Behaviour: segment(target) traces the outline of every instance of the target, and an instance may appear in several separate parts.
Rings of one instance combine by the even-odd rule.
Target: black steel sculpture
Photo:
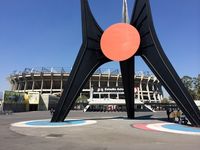
[[[179,77],[166,56],[161,46],[156,34],[153,24],[150,7],[149,0],[136,0],[132,17],[130,23],[133,26],[137,29],[140,35],[141,39],[140,47],[135,55],[140,55],[155,75],[160,81],[167,91],[177,104],[189,120],[193,126],[200,126],[200,112],[189,93],[184,86]],[[54,114],[51,121],[56,122],[64,121],[69,112],[83,88],[85,83],[89,80],[90,76],[94,73],[97,68],[103,64],[110,61],[102,52],[100,46],[100,41],[103,31],[99,26],[95,20],[90,10],[87,0],[81,0],[82,23],[83,39],[83,43],[81,47],[68,80],[65,86],[64,90],[58,103]],[[121,70],[125,96],[127,111],[128,118],[134,119],[134,95],[133,91],[134,85],[133,81],[134,73],[134,56],[129,59],[120,62],[120,66]]]

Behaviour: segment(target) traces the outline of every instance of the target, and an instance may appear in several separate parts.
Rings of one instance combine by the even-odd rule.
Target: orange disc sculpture
[[[100,43],[101,49],[104,55],[108,58],[115,61],[123,61],[128,59],[134,55],[137,51],[139,47],[140,43],[140,37],[139,33],[135,27],[126,23],[119,23],[112,25],[104,31],[103,35],[102,35]]]

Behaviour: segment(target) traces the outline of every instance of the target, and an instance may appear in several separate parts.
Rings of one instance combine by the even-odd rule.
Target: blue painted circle
[[[199,128],[189,127],[181,125],[175,124],[165,124],[167,125],[162,125],[163,128],[174,130],[187,132],[191,132],[200,133],[200,129]]]
[[[71,125],[75,125],[82,124],[86,122],[85,120],[66,120],[63,122],[51,122],[48,120],[36,120],[34,121],[27,122],[24,124],[34,126],[58,126]]]

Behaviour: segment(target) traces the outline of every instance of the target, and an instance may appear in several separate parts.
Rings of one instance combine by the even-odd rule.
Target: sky
[[[9,90],[10,88],[7,78],[14,70],[22,71],[26,68],[39,67],[63,67],[70,68],[73,64],[82,42],[80,0],[0,0],[0,91]],[[156,31],[161,44],[166,54],[179,75],[180,76],[188,75],[194,77],[200,74],[200,12],[199,8],[200,4],[200,0],[150,0],[153,18]],[[104,30],[113,24],[121,22],[122,12],[122,0],[89,0],[90,6],[94,16],[101,27]],[[136,59],[136,71],[148,71],[150,70],[138,56]],[[119,68],[118,62],[113,62],[102,66],[104,68]],[[128,0],[129,16],[131,16],[134,2],[134,0]]]

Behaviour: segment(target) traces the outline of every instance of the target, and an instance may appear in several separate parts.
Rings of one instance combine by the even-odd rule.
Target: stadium
[[[40,107],[40,101],[33,103],[35,108],[31,108],[36,110],[45,109],[49,109],[53,103],[55,104],[58,99],[69,76],[71,69],[69,68],[53,68],[42,67],[38,68],[25,68],[24,71],[15,71],[9,76],[9,80],[11,85],[11,90],[15,92],[22,93],[38,93],[43,100],[44,107]],[[117,69],[106,69],[98,68],[86,84],[81,92],[80,97],[86,97],[89,104],[85,109],[91,108],[95,109],[99,108],[99,105],[112,105],[111,109],[115,108],[115,105],[125,105],[123,86],[121,72]],[[163,98],[163,94],[160,82],[154,75],[148,72],[136,72],[134,78],[134,91],[135,100],[136,104],[155,103],[159,103]],[[48,98],[44,99],[45,95],[47,97],[48,94]]]

